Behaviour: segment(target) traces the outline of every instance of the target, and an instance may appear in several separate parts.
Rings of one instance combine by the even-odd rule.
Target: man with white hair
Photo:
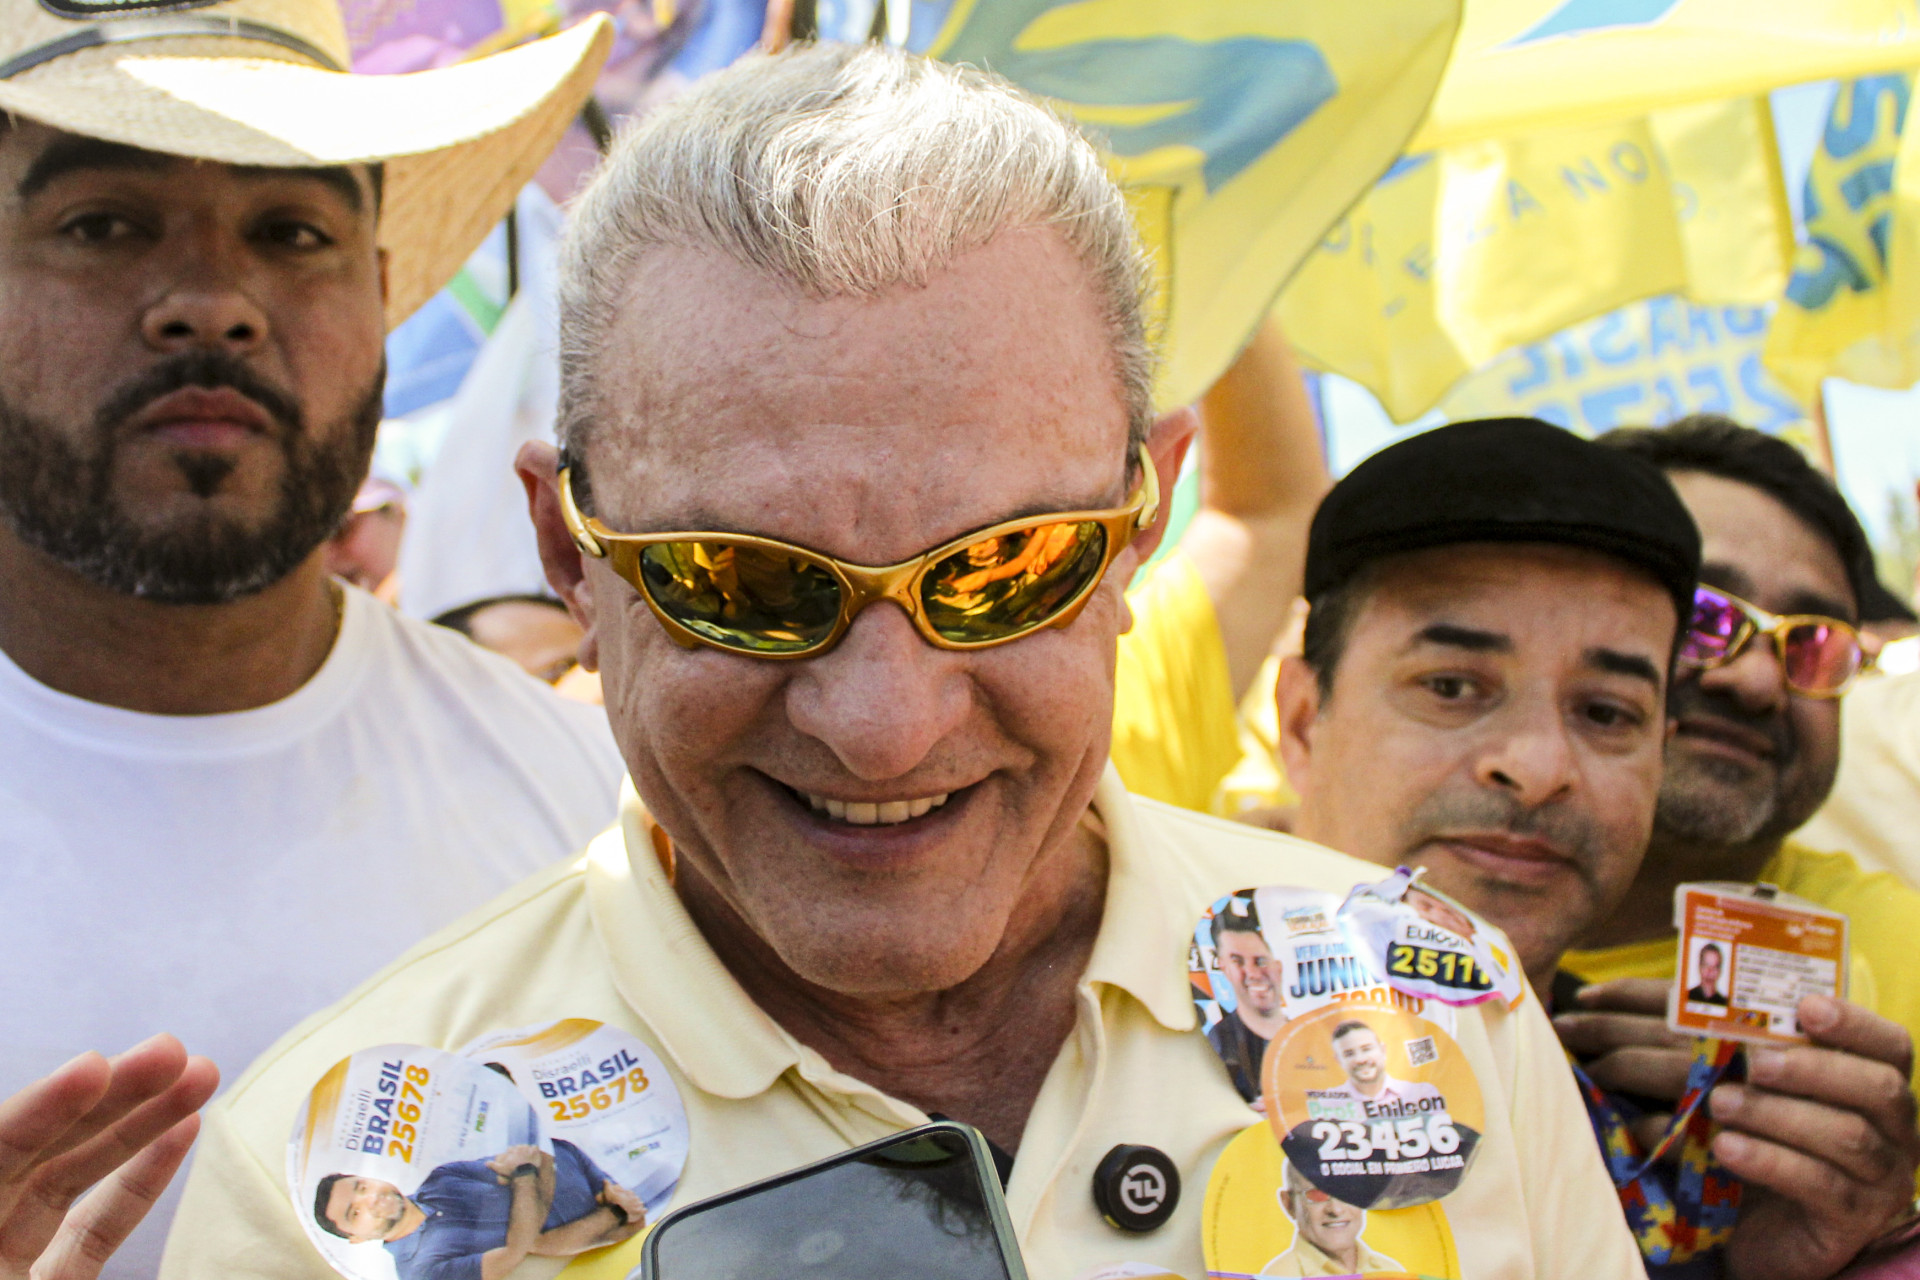
[[[578,207],[563,280],[563,455],[530,444],[521,456],[551,583],[578,615],[638,795],[581,862],[531,881],[479,920],[422,948],[273,1050],[214,1110],[162,1275],[326,1277],[277,1173],[302,1098],[347,1053],[392,1042],[458,1047],[492,1031],[575,1017],[622,1029],[656,1052],[684,1102],[691,1150],[674,1199],[682,1204],[944,1115],[977,1126],[1006,1156],[1011,1217],[1032,1274],[1052,1280],[1123,1260],[1202,1275],[1202,1186],[1225,1141],[1257,1121],[1199,1031],[1187,968],[1197,922],[1212,901],[1252,882],[1343,893],[1379,871],[1310,845],[1129,798],[1106,760],[1123,584],[1163,534],[1157,498],[1193,428],[1190,413],[1152,415],[1142,259],[1125,204],[1090,145],[1045,108],[994,77],[885,50],[818,47],[740,64],[705,81],[627,135]],[[1640,1271],[1551,1030],[1532,1001],[1462,1010],[1452,1038],[1491,1118],[1471,1174],[1442,1203],[1465,1275],[1625,1279]],[[1122,1146],[1153,1146],[1181,1176],[1123,1226],[1096,1203],[1103,1156]],[[601,1265],[632,1266],[630,1244]]]

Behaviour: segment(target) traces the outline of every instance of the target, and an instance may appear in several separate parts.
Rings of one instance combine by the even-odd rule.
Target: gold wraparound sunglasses
[[[1142,480],[1125,504],[1117,509],[1047,514],[1006,521],[969,534],[889,567],[862,566],[777,539],[723,532],[618,533],[580,512],[572,496],[569,466],[559,472],[560,501],[569,532],[584,555],[601,559],[636,589],[671,637],[686,648],[701,645],[773,660],[817,656],[838,643],[862,608],[884,599],[902,606],[923,638],[940,649],[969,650],[1004,644],[1047,626],[1065,627],[1077,617],[1115,557],[1158,515],[1159,491],[1152,461],[1141,447]]]

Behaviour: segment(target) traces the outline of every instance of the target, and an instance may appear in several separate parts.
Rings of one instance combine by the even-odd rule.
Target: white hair
[[[1085,137],[1048,107],[995,75],[874,46],[819,44],[747,59],[704,80],[624,134],[578,203],[564,249],[561,279],[561,438],[577,458],[598,414],[594,369],[640,256],[657,247],[711,248],[817,298],[875,294],[895,286],[920,284],[949,262],[1009,227],[1055,227],[1082,261],[1099,296],[1129,417],[1130,443],[1143,440],[1152,417],[1153,356],[1145,320],[1150,273],[1123,197]]]

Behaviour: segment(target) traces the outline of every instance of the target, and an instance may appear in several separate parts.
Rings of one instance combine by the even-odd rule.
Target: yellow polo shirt
[[[1920,895],[1892,875],[1865,871],[1848,855],[1815,852],[1796,842],[1788,842],[1762,870],[1759,879],[1814,903],[1847,914],[1850,922],[1849,999],[1907,1028],[1920,1045],[1920,968],[1912,963],[1914,940],[1920,936]],[[1606,949],[1567,952],[1561,967],[1590,983],[1631,976],[1672,980],[1676,971],[1675,934],[1653,941]],[[1917,1063],[1915,1083],[1920,1088],[1920,1067]]]
[[[1864,870],[1892,872],[1911,887],[1920,888],[1920,672],[1864,678],[1844,699],[1840,764],[1833,790],[1820,810],[1793,838],[1813,848],[1846,850]]]
[[[838,1071],[785,1032],[738,986],[685,911],[656,862],[636,796],[627,791],[620,822],[576,861],[543,874],[415,948],[336,1006],[305,1021],[266,1054],[211,1108],[162,1269],[163,1280],[325,1280],[333,1274],[303,1234],[284,1179],[289,1132],[304,1096],[324,1072],[357,1049],[396,1042],[455,1048],[487,1032],[574,1016],[629,1030],[661,1057],[685,1101],[692,1149],[673,1203],[687,1203],[923,1122],[920,1111]],[[1238,887],[1285,883],[1341,893],[1382,870],[1306,843],[1130,797],[1110,769],[1094,800],[1109,835],[1110,873],[1102,926],[1078,992],[1077,1027],[1062,1047],[1031,1112],[1008,1191],[1011,1215],[1034,1280],[1070,1280],[1097,1266],[1134,1262],[1202,1280],[1201,1211],[1209,1169],[1229,1139],[1256,1121],[1198,1028],[1187,967],[1196,921],[1211,901]],[[1463,1275],[1474,1280],[1640,1280],[1643,1272],[1555,1037],[1536,1000],[1510,1012],[1496,1003],[1462,1011],[1454,1038],[1480,1086],[1486,1125],[1472,1173],[1443,1203]],[[1158,1231],[1133,1236],[1105,1223],[1091,1199],[1091,1177],[1102,1156],[1118,1143],[1151,1144],[1176,1162],[1184,1188],[1175,1217]],[[620,1280],[638,1259],[639,1240],[569,1264],[571,1280]],[[530,1259],[517,1275],[552,1276],[558,1264]]]
[[[1197,811],[1233,818],[1244,811],[1298,802],[1278,765],[1275,698],[1278,658],[1268,659],[1245,697],[1235,706],[1225,652],[1212,602],[1192,562],[1177,551],[1145,573],[1128,596],[1135,626],[1119,642],[1111,758],[1132,793]]]
[[[1118,645],[1111,759],[1134,794],[1200,812],[1214,812],[1217,789],[1240,758],[1241,750],[1226,656],[1211,599],[1193,563],[1178,550],[1147,571],[1127,596],[1134,624]]]

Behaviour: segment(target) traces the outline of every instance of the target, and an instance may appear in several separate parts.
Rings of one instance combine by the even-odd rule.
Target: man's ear
[[[1160,415],[1148,434],[1147,449],[1156,471],[1160,495],[1160,509],[1153,525],[1139,535],[1129,547],[1137,564],[1143,564],[1152,557],[1166,534],[1173,505],[1173,490],[1185,457],[1195,438],[1199,425],[1198,412],[1191,406],[1185,406]]]
[[[1311,788],[1312,732],[1319,715],[1320,693],[1317,676],[1302,657],[1295,655],[1282,659],[1276,686],[1276,700],[1278,739],[1277,746],[1289,785],[1306,802]]]
[[[586,559],[573,540],[562,513],[557,482],[559,455],[555,445],[542,441],[530,441],[520,446],[514,466],[527,492],[529,508],[547,581],[584,632],[579,651],[579,665],[588,670],[597,670],[597,631],[594,619],[592,587],[586,571]]]

